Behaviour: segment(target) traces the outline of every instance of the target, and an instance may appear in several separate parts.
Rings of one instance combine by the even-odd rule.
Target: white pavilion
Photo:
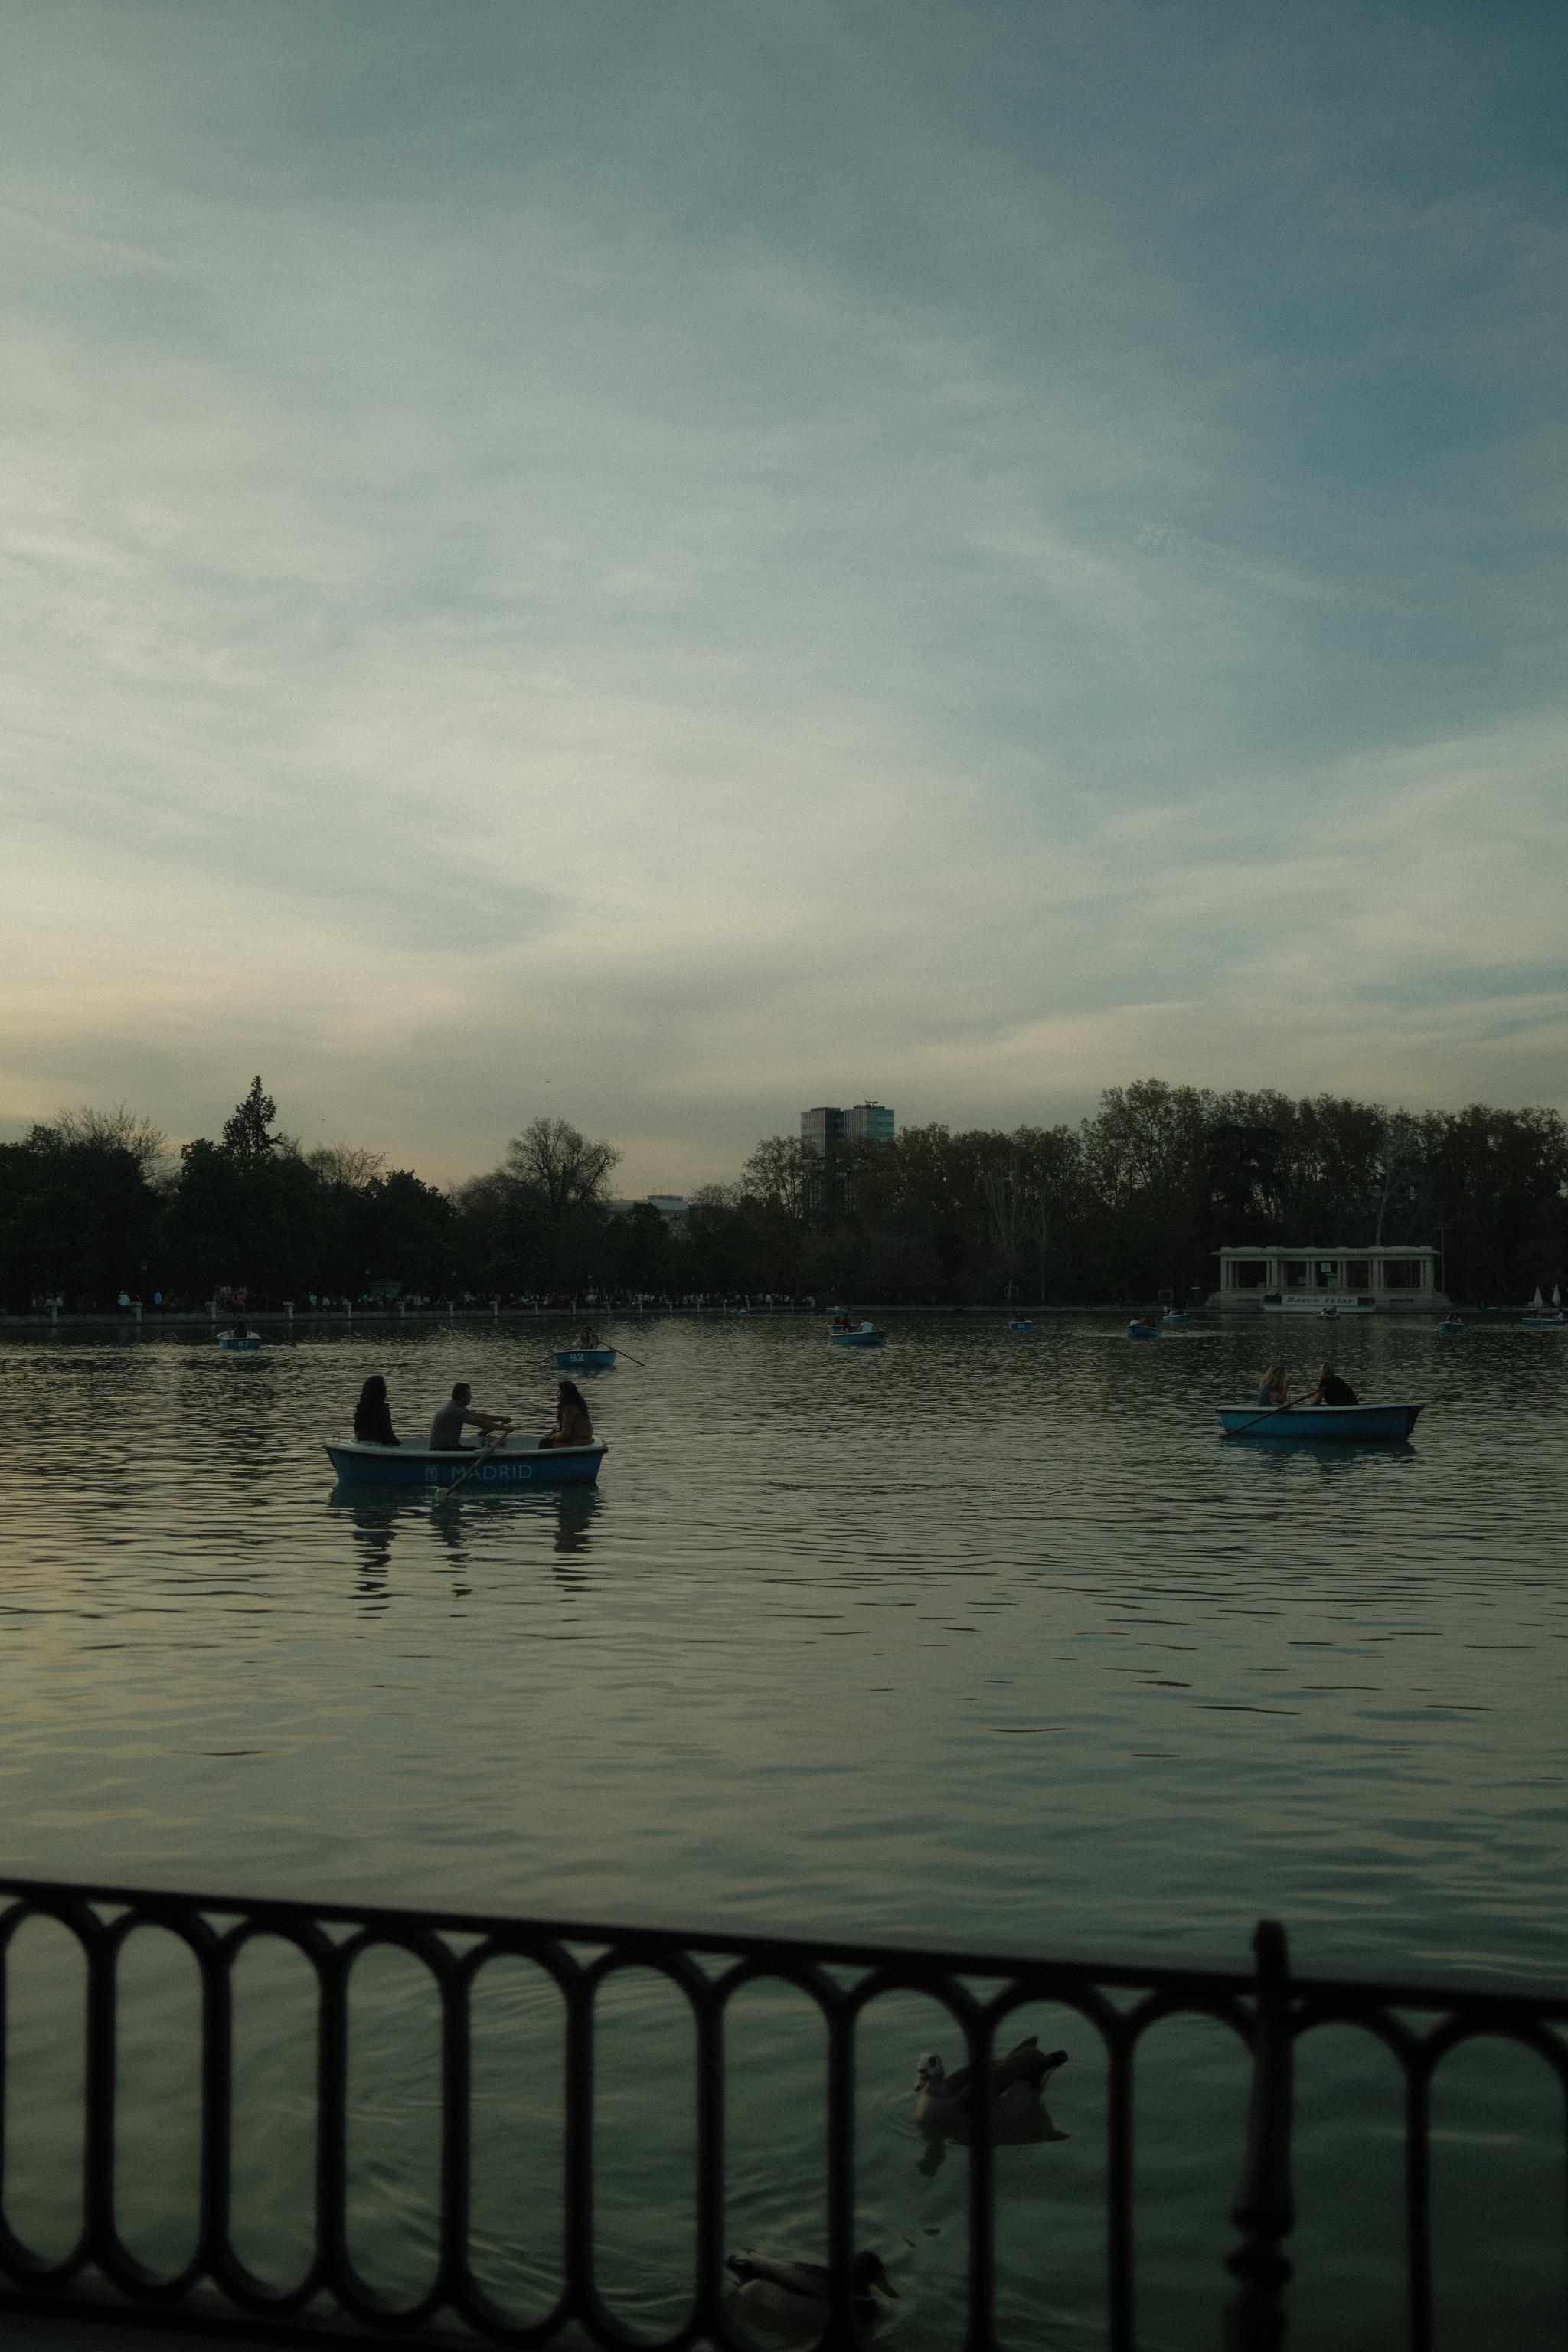
[[[1446,1307],[1449,1302],[1436,1282],[1436,1250],[1429,1246],[1341,1247],[1227,1246],[1219,1250],[1220,1286],[1208,1299],[1210,1307],[1225,1311],[1304,1310],[1332,1306],[1345,1312],[1397,1311],[1431,1313]]]

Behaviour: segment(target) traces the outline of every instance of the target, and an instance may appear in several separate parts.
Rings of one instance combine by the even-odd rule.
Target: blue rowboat
[[[1568,1328],[1568,1314],[1560,1312],[1552,1314],[1526,1314],[1521,1317],[1519,1328],[1522,1329],[1557,1329]]]
[[[390,1446],[355,1440],[326,1444],[326,1449],[341,1485],[360,1486],[416,1486],[445,1487],[466,1476],[465,1492],[493,1492],[595,1482],[607,1446],[600,1440],[577,1447],[541,1448],[537,1438],[510,1438],[495,1447],[437,1451],[404,1444]]]
[[[589,1348],[569,1349],[555,1351],[553,1360],[558,1370],[600,1370],[614,1367],[618,1353],[614,1347]]]
[[[232,1333],[226,1333],[219,1336],[217,1345],[222,1351],[233,1353],[253,1353],[260,1351],[263,1343],[258,1334],[250,1333],[242,1336]]]
[[[1424,1408],[1424,1403],[1357,1404],[1353,1406],[1300,1405],[1275,1411],[1257,1406],[1221,1406],[1218,1410],[1225,1434],[1264,1438],[1320,1441],[1403,1440],[1408,1437]]]
[[[1173,1308],[1166,1311],[1163,1318],[1163,1325],[1184,1325],[1192,1323],[1195,1319],[1190,1312]]]
[[[1461,1336],[1465,1334],[1467,1327],[1461,1318],[1455,1318],[1441,1319],[1436,1328],[1438,1336]]]
[[[840,1347],[872,1348],[883,1345],[887,1335],[879,1329],[864,1328],[843,1332],[830,1330],[829,1337],[832,1344]]]
[[[1131,1340],[1156,1340],[1159,1335],[1159,1325],[1135,1318],[1127,1325],[1126,1337]]]
[[[1032,1319],[1016,1318],[1010,1321],[1008,1328],[1010,1331],[1017,1333],[1033,1331],[1034,1326]]]

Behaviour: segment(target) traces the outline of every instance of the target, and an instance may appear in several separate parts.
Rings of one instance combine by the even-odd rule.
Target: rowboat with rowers
[[[499,1443],[439,1450],[406,1444],[391,1445],[358,1440],[330,1442],[325,1446],[341,1485],[359,1486],[416,1486],[443,1488],[462,1481],[466,1491],[502,1491],[595,1482],[607,1447],[602,1439],[574,1446],[544,1446],[538,1437],[511,1433]]]
[[[1257,1404],[1219,1406],[1218,1410],[1224,1435],[1331,1442],[1366,1440],[1388,1442],[1407,1439],[1425,1407],[1424,1402],[1337,1405],[1302,1403],[1260,1409]]]

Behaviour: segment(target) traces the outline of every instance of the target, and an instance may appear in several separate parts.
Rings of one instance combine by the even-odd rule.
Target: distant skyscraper
[[[801,1113],[801,1139],[805,1146],[825,1159],[831,1146],[847,1142],[889,1143],[894,1138],[895,1114],[890,1108],[870,1100],[846,1110],[837,1107],[818,1106]]]
[[[894,1111],[871,1099],[850,1108],[847,1115],[846,1129],[847,1140],[864,1141],[879,1145],[890,1143],[894,1138],[895,1118]]]
[[[803,1145],[825,1158],[830,1146],[843,1142],[846,1135],[846,1118],[842,1108],[832,1107],[816,1107],[801,1113],[801,1138]]]

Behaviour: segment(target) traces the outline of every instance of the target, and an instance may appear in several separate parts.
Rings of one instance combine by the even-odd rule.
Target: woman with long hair
[[[564,1378],[557,1385],[557,1418],[554,1429],[539,1441],[542,1448],[580,1445],[592,1443],[594,1433],[585,1401],[574,1382]]]
[[[1276,1408],[1283,1406],[1289,1400],[1290,1381],[1283,1363],[1272,1363],[1262,1376],[1257,1394],[1257,1403],[1261,1408]]]
[[[365,1381],[354,1412],[353,1425],[355,1440],[392,1446],[399,1444],[391,1423],[385,1381],[382,1375],[373,1375]]]

